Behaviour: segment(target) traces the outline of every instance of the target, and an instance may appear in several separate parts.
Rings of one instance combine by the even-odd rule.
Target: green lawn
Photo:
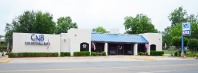
[[[169,50],[171,51],[167,50],[163,50],[164,52],[164,54],[169,54],[177,52],[177,50]]]

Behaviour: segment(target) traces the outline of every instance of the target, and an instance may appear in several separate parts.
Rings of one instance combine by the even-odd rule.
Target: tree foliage
[[[181,37],[173,37],[171,41],[172,45],[175,46],[177,47],[175,48],[181,48]],[[186,46],[188,41],[188,39],[186,38],[184,38],[184,46]]]
[[[35,33],[50,34],[54,33],[56,25],[55,24],[53,20],[53,16],[51,14],[47,13],[43,13],[40,11],[37,12],[33,11],[26,11],[21,15],[20,15],[13,20],[12,23],[7,23],[5,29],[6,32],[5,37],[6,42],[12,45],[12,40],[13,32],[28,33]]]
[[[168,18],[171,22],[171,26],[168,26],[163,33],[163,44],[165,43],[169,45],[174,45],[172,41],[171,40],[175,39],[172,37],[181,37],[182,33],[182,23],[189,22],[191,23],[191,30],[192,28],[191,36],[189,37],[185,37],[189,39],[190,38],[194,38],[198,39],[198,16],[196,16],[193,14],[188,15],[186,10],[184,9],[182,8],[184,7],[181,7],[177,8],[172,12],[170,14],[168,17]],[[181,44],[180,42],[179,44]]]
[[[171,45],[170,41],[171,41],[172,38],[171,35],[167,35],[170,34],[171,28],[172,27],[168,27],[164,29],[166,31],[161,33],[164,34],[162,36],[163,40],[162,38],[163,41],[162,42],[164,47],[166,42],[166,45]]]
[[[186,10],[183,9],[183,7],[178,7],[180,8],[177,8],[172,12],[170,14],[168,17],[168,18],[171,22],[171,26],[174,26],[178,24],[179,23],[185,22],[186,20],[187,14]]]
[[[53,34],[55,30],[56,25],[54,21],[53,20],[53,16],[51,14],[47,13],[43,13],[39,11],[39,12],[36,13],[36,19],[35,23],[33,22],[34,23],[33,26],[33,31],[30,32],[33,33],[38,33],[49,34]]]
[[[58,21],[57,22],[56,33],[58,34],[63,33],[67,33],[67,31],[71,28],[78,28],[77,24],[72,22],[72,21],[71,17],[67,16],[68,17],[61,17],[57,19]]]
[[[137,34],[151,32],[158,32],[155,28],[153,24],[151,23],[151,19],[149,18],[145,15],[141,14],[137,14],[136,17],[133,17],[129,16],[125,17],[125,21],[124,24],[126,31],[127,29],[126,33],[131,34]]]
[[[10,23],[7,23],[6,28],[5,30],[7,31],[14,30],[16,32],[31,33],[41,33],[50,34],[54,33],[55,26],[56,26],[53,20],[53,16],[51,14],[47,13],[43,13],[39,11],[38,12],[30,11],[26,11],[21,15],[19,15],[16,19],[11,22],[13,23],[8,24]]]
[[[73,28],[77,28],[77,24],[72,22],[72,21],[71,17],[67,16],[69,17],[62,17],[58,18],[57,25],[56,27],[56,23],[53,20],[53,15],[49,13],[45,12],[37,11],[25,11],[24,13],[16,17],[11,23],[7,23],[5,29],[6,32],[5,37],[6,42],[12,45],[12,42],[13,32],[28,33],[35,33],[46,34],[50,34],[59,33],[57,34],[64,32],[62,33],[66,33],[68,29]]]
[[[98,28],[93,28],[92,31],[93,32],[106,33],[108,32],[104,27],[100,26],[96,27]]]
[[[198,40],[196,39],[189,39],[188,42],[188,46],[190,51],[193,52],[198,52]]]
[[[7,50],[7,46],[4,44],[0,44],[0,52],[3,52]]]

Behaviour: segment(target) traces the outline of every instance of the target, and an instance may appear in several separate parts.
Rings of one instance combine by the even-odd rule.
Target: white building
[[[5,37],[1,35],[0,36],[0,44],[3,44],[5,41]]]
[[[24,33],[13,33],[13,48],[12,52],[60,52],[70,52],[71,54],[71,56],[73,56],[73,52],[85,51],[94,52],[100,52],[105,51],[107,55],[137,55],[139,51],[140,52],[148,52],[149,55],[150,53],[150,49],[152,50],[161,51],[162,49],[162,35],[158,33],[148,33],[137,35],[122,34],[112,33],[104,33],[106,34],[98,33],[91,33],[91,30],[81,29],[72,29],[68,30],[68,33],[62,33],[58,35],[52,34],[44,34]]]

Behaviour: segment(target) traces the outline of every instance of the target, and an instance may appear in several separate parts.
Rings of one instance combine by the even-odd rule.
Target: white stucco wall
[[[31,37],[31,35],[34,33],[13,33],[13,47],[12,52],[60,52],[60,35],[47,34],[43,34],[44,36],[44,41],[40,41],[43,42],[48,42],[49,40],[50,44],[51,45],[36,45],[30,44],[28,45],[24,43],[28,41],[31,42],[32,42]],[[39,34],[34,34],[37,35],[41,35]]]
[[[60,51],[63,52],[70,52],[70,42],[69,35],[66,33],[61,33],[60,36],[60,48],[61,46]]]
[[[70,50],[71,56],[73,56],[73,52],[79,52],[80,50],[80,44],[84,42],[88,43],[89,45],[89,50],[91,53],[91,30],[83,29],[72,29],[68,30],[68,35],[70,44],[70,48],[69,46]]]
[[[162,34],[158,33],[143,33],[145,34],[141,34],[149,43],[149,45],[155,44],[156,46],[156,51],[162,51]]]

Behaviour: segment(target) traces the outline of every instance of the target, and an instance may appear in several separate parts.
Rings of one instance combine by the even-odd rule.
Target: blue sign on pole
[[[191,24],[189,23],[183,23],[182,26],[182,35],[185,36],[190,36],[191,34]]]
[[[180,44],[182,44],[181,49],[182,47],[181,56],[184,56],[184,36],[191,36],[191,24],[189,23],[183,23],[182,26],[182,41],[181,39],[182,43]]]

